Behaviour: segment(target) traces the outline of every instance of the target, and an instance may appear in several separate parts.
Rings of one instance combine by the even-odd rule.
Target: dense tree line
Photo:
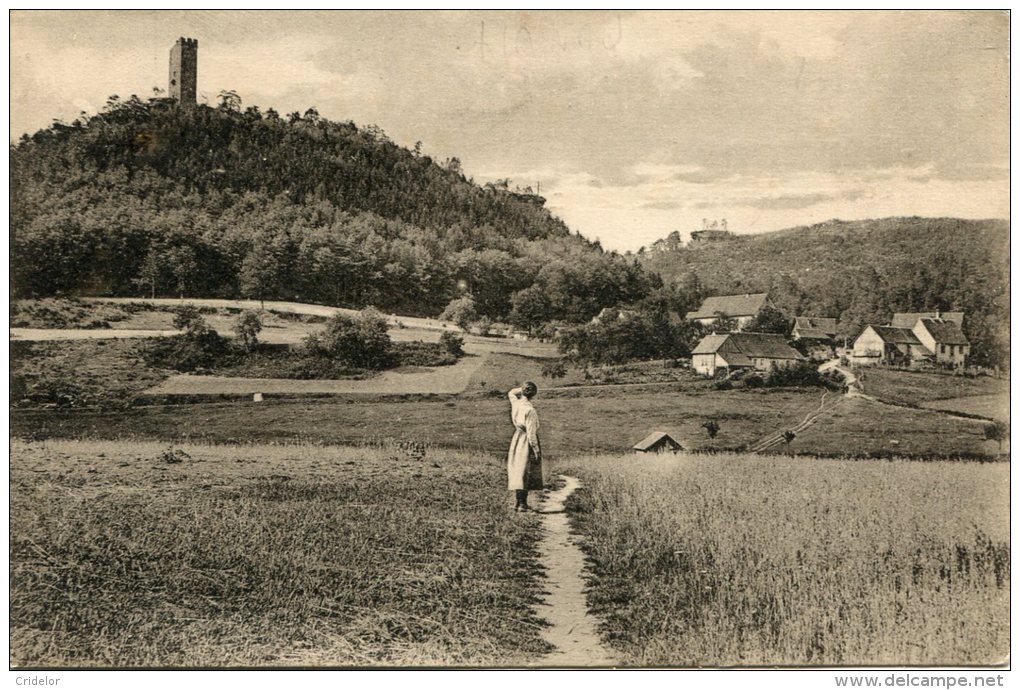
[[[606,306],[643,298],[658,282],[638,265],[570,233],[536,195],[501,184],[480,186],[465,178],[456,159],[439,164],[419,152],[396,146],[379,128],[327,121],[312,110],[283,117],[271,110],[242,109],[235,94],[224,94],[220,106],[181,110],[165,99],[111,98],[103,112],[26,136],[11,149],[11,259],[14,294],[24,296],[94,293],[159,296],[182,295],[290,299],[360,308],[368,305],[412,315],[437,315],[450,301],[470,295],[481,318],[493,319],[585,321]]]
[[[831,221],[823,224],[758,235],[738,236],[731,240],[695,249],[685,248],[668,252],[643,253],[638,257],[647,269],[660,273],[667,282],[681,280],[695,283],[713,294],[733,294],[765,291],[787,316],[804,315],[839,318],[841,335],[854,338],[867,323],[888,323],[893,312],[965,310],[964,330],[973,347],[971,361],[976,364],[1009,366],[1009,229],[1007,221],[915,218],[889,218],[854,222]]]

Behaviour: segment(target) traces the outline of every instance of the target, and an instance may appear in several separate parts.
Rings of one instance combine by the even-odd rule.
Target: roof
[[[784,359],[805,359],[802,355],[788,344],[784,336],[777,334],[741,332],[730,334],[730,344],[734,345],[737,350],[748,357],[755,358]]]
[[[750,365],[748,358],[791,359],[805,359],[802,355],[788,344],[783,336],[779,334],[751,333],[742,332],[719,335],[705,336],[692,352],[692,354],[712,354],[718,352],[732,365]]]
[[[954,322],[962,328],[964,319],[965,312],[920,312],[916,313],[894,313],[890,325],[899,328],[913,328],[919,319],[939,319],[946,321]]]
[[[915,334],[908,328],[885,326],[869,325],[879,336],[884,341],[888,343],[897,344],[922,345],[922,344]]]
[[[666,432],[657,431],[651,433],[632,447],[635,450],[646,451],[654,448],[663,443],[668,443],[676,447],[681,447],[679,443]]]
[[[795,325],[794,329],[800,338],[830,339],[836,335],[838,319],[829,317],[818,317],[798,316],[795,320]]]
[[[742,353],[735,351],[721,351],[718,354],[729,367],[739,367],[741,366],[748,367],[753,367],[753,361],[748,357]]]
[[[728,317],[735,317],[756,316],[765,305],[768,298],[767,293],[757,293],[738,295],[716,296],[706,298],[698,310],[687,313],[686,319],[695,319],[714,318],[723,313]]]
[[[969,342],[956,322],[924,318],[921,322],[926,330],[930,333],[937,344],[968,345]]]
[[[712,334],[704,337],[696,346],[692,351],[692,355],[703,354],[714,354],[730,335],[728,334]]]

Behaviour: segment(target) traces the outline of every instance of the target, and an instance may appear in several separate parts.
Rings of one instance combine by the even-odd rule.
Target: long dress
[[[515,431],[509,447],[507,465],[509,490],[540,490],[544,488],[540,446],[538,434],[539,428],[538,414],[530,401],[518,389],[511,390],[508,395],[511,405],[511,420],[515,427]]]

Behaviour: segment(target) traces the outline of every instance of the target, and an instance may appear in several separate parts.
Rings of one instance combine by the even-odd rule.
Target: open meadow
[[[345,448],[289,445],[175,446],[152,442],[14,442],[11,457],[10,663],[16,667],[487,665],[518,665],[546,651],[533,610],[541,570],[536,561],[537,519],[508,512],[502,464],[477,455],[430,451],[424,459],[411,458],[395,447]]]
[[[626,664],[698,666],[761,665],[981,665],[1007,662],[1009,653],[1009,468],[1005,465],[902,461],[843,461],[739,455],[680,455],[574,459],[565,470],[579,477],[585,487],[568,504],[591,564],[588,604],[602,620],[602,634]]]

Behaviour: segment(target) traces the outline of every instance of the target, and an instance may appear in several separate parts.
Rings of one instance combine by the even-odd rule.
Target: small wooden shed
[[[633,446],[633,449],[642,452],[658,453],[669,452],[676,452],[682,449],[682,445],[665,432],[657,431],[650,434]]]

